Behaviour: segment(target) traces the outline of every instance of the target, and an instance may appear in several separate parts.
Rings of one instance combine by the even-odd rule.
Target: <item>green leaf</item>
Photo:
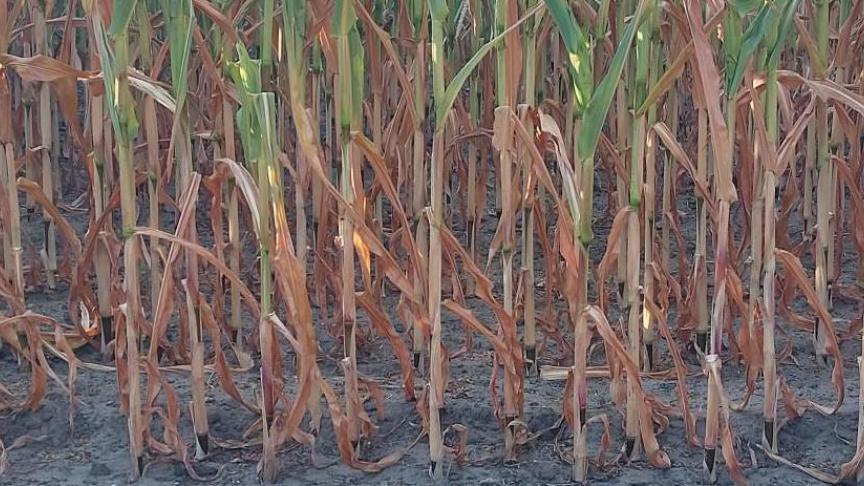
[[[191,0],[162,0],[162,7],[166,22],[170,49],[171,62],[170,64],[173,90],[177,103],[176,116],[180,115],[187,96],[189,62],[192,42],[194,12]]]
[[[450,13],[449,18],[448,33],[452,34],[456,32],[463,8],[467,6],[467,0],[454,0],[454,4],[452,9],[448,12]]]
[[[569,67],[568,72],[573,84],[577,115],[583,113],[586,105],[593,93],[594,78],[590,39],[579,26],[574,17],[568,3],[564,0],[546,0],[547,7],[558,28],[568,52]]]
[[[598,17],[595,23],[594,30],[595,38],[602,38],[607,32],[609,16],[610,4],[610,0],[601,0],[597,10]]]
[[[407,2],[410,20],[413,28],[415,38],[419,37],[422,28],[421,24],[425,21],[426,7],[426,0],[409,0]]]
[[[777,30],[778,34],[772,46],[770,46],[767,58],[767,64],[771,65],[778,62],[784,41],[789,32],[795,30],[791,27],[799,0],[786,0],[778,20]]]
[[[289,73],[289,81],[292,85],[291,88],[303,92],[304,84],[302,80],[304,73],[304,51],[306,23],[305,0],[287,0],[282,3],[283,22],[285,29],[285,35],[286,57]]]
[[[237,70],[233,73],[235,83],[242,87],[245,92],[251,94],[261,94],[260,61],[251,59],[242,43],[237,43],[238,61],[235,65]]]
[[[763,6],[766,4],[765,0],[730,0],[726,2],[730,4],[739,17],[743,17],[752,12],[761,5]]]
[[[136,22],[138,33],[137,44],[137,48],[140,55],[142,70],[149,70],[152,64],[152,58],[150,46],[153,36],[153,32],[149,13],[146,2],[139,2],[136,8]]]
[[[365,79],[365,53],[356,23],[349,32],[349,49],[351,53],[351,74],[353,82],[351,83],[352,95],[352,123],[358,120],[362,120],[363,114],[363,92],[365,83],[356,81]]]
[[[579,27],[569,7],[569,3],[565,0],[546,0],[545,2],[550,14],[554,20],[562,37],[565,47],[571,55],[578,55],[581,49],[580,45],[585,36]]]
[[[750,23],[745,31],[743,39],[735,64],[734,72],[731,78],[727,77],[727,83],[726,90],[727,96],[732,96],[737,89],[743,79],[744,71],[750,59],[767,34],[771,23],[772,16],[770,10],[772,9],[768,3],[764,3],[756,16]]]
[[[430,13],[432,19],[438,20],[444,23],[449,13],[449,9],[445,0],[429,0]]]
[[[306,11],[305,0],[285,0],[283,3],[283,19],[286,26],[291,26],[291,30],[298,39],[302,39],[305,43],[306,25]]]
[[[137,0],[115,0],[113,3],[111,24],[107,33],[108,37],[112,39],[126,33],[136,6]]]
[[[353,8],[353,4],[351,0],[336,0],[334,6],[331,28],[333,37],[338,38],[346,37],[349,33],[350,28],[356,23],[357,18]]]
[[[724,14],[722,51],[724,63],[724,68],[723,72],[727,96],[731,96],[732,92],[728,89],[731,85],[731,80],[734,73],[736,64],[740,54],[743,36],[743,19],[732,9],[727,9]]]
[[[255,111],[257,118],[257,124],[260,130],[261,158],[265,163],[269,163],[273,160],[278,149],[275,125],[275,97],[273,92],[265,92],[255,96]]]
[[[253,142],[255,136],[249,111],[251,110],[246,106],[241,106],[236,112],[236,117],[237,127],[243,149],[246,155],[246,159],[249,161],[255,160],[259,154]]]
[[[605,120],[623,71],[629,50],[633,42],[637,28],[647,5],[647,0],[640,0],[636,12],[626,27],[621,40],[610,63],[607,73],[596,88],[585,110],[577,144],[577,152],[581,160],[593,158]]]
[[[506,30],[496,36],[477,50],[474,54],[456,74],[447,87],[441,99],[435,99],[435,131],[443,130],[444,126],[443,120],[445,120],[465,82],[474,70],[488,53],[512,31],[528,19],[532,17],[542,10],[542,4],[540,4],[528,12],[520,19]]]

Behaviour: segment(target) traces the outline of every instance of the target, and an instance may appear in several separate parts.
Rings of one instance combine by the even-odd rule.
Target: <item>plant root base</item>
[[[628,460],[632,460],[635,449],[636,439],[632,437],[627,437],[625,441],[625,446],[624,450],[625,456]]]
[[[704,462],[703,466],[705,471],[705,484],[714,484],[717,482],[716,471],[716,448],[705,448]]]
[[[443,469],[443,465],[439,462],[435,461],[431,461],[429,471],[430,478],[431,478],[433,483],[438,483],[443,482],[444,478]]]
[[[536,348],[532,346],[533,347],[525,347],[525,366],[526,370],[528,370],[530,374],[539,374],[539,366],[537,366],[536,357]]]
[[[650,372],[654,370],[654,348],[653,343],[645,343],[646,354],[645,371]]]
[[[763,441],[765,445],[771,451],[776,451],[776,444],[774,443],[775,431],[774,432],[775,424],[773,421],[769,421],[765,420],[767,421],[763,421]]]
[[[197,443],[204,457],[209,454],[209,436],[208,432],[203,434],[196,434]]]
[[[707,354],[708,350],[708,333],[697,333],[696,338],[696,348],[704,354]]]
[[[100,330],[102,334],[103,338],[104,344],[108,345],[107,344],[114,340],[113,323],[113,316],[102,316],[100,324],[101,328]]]

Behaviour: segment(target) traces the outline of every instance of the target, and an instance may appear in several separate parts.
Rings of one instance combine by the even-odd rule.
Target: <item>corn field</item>
[[[158,481],[472,483],[487,479],[509,484],[610,482],[775,484],[864,483],[864,0],[0,0],[0,364],[0,482]],[[110,478],[76,476],[78,468],[118,452],[123,462]]]

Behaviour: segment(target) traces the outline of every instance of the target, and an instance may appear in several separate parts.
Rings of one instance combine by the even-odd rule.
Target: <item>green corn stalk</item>
[[[156,101],[150,96],[142,100],[144,106],[143,115],[147,148],[148,168],[148,179],[147,183],[149,207],[149,227],[158,231],[160,227],[160,215],[159,192],[161,188],[161,166],[159,154],[159,139],[158,126],[156,118]],[[152,70],[152,58],[148,39],[152,38],[152,27],[150,23],[150,17],[146,2],[140,2],[137,6],[137,16],[136,21],[139,32],[138,48],[141,53],[141,66],[144,71]],[[159,240],[154,239],[149,242],[150,250],[150,285],[151,305],[155,308],[159,295],[163,271],[160,259],[161,247]]]
[[[41,187],[49,202],[53,202],[56,190],[55,172],[52,154],[60,140],[52,140],[52,113],[53,99],[49,84],[44,82],[39,86],[38,99],[39,118],[38,123],[40,136],[39,143],[42,148],[40,152],[41,180]],[[41,256],[45,265],[47,287],[52,290],[56,288],[55,274],[57,270],[56,227],[53,219],[45,208],[43,208],[43,230],[44,238]],[[33,34],[35,54],[40,55],[49,54],[50,47],[49,42],[51,33],[45,19],[51,12],[42,11],[48,6],[31,4],[30,11],[34,26]],[[30,124],[28,120],[28,129]]]
[[[547,0],[546,3],[562,37],[569,56],[571,81],[577,114],[581,116],[576,137],[576,170],[582,173],[578,178],[574,177],[572,186],[576,188],[573,194],[566,194],[574,231],[573,240],[579,242],[577,250],[580,270],[576,302],[571,302],[571,317],[575,325],[574,383],[573,407],[576,412],[574,436],[574,450],[573,481],[584,482],[587,472],[587,455],[585,447],[585,415],[587,407],[587,384],[585,374],[587,347],[589,339],[587,323],[582,310],[587,304],[587,285],[588,251],[593,239],[592,223],[593,197],[594,156],[599,137],[624,69],[626,60],[640,22],[648,6],[648,1],[640,0],[630,22],[624,30],[607,72],[595,88],[593,84],[587,37],[576,22],[567,3],[562,0]]]
[[[723,42],[725,64],[725,123],[728,139],[713,142],[715,147],[723,147],[726,143],[725,160],[717,156],[716,190],[719,206],[714,282],[715,295],[711,321],[710,353],[707,360],[712,370],[716,370],[715,377],[709,376],[705,436],[705,457],[704,464],[708,482],[716,482],[716,447],[719,431],[720,390],[713,380],[719,380],[720,362],[717,358],[721,350],[722,326],[726,305],[726,275],[729,262],[728,250],[730,209],[736,198],[732,182],[733,160],[733,149],[735,145],[736,104],[737,94],[745,68],[765,36],[769,22],[769,5],[763,3],[744,31],[744,18],[755,8],[752,4],[745,2],[732,3],[732,8],[726,9]]]
[[[338,0],[335,5],[332,27],[333,36],[336,40],[338,64],[337,82],[340,109],[337,114],[337,122],[340,132],[342,166],[340,179],[342,196],[348,205],[353,205],[356,197],[359,171],[355,166],[359,161],[355,161],[356,151],[351,142],[350,131],[361,131],[364,69],[364,55],[353,5],[349,0]],[[342,210],[339,219],[339,231],[342,247],[342,308],[345,357],[350,360],[350,366],[356,370],[356,310],[354,290],[354,266],[353,223]],[[349,436],[354,443],[360,438],[352,402],[348,400]],[[350,380],[346,380],[346,386],[351,386]],[[349,396],[353,396],[356,390],[352,390]]]
[[[710,322],[708,296],[707,263],[708,239],[708,210],[707,202],[704,197],[697,196],[696,205],[698,220],[696,231],[696,248],[694,256],[694,270],[696,274],[696,296],[697,318],[695,343],[698,351],[703,354],[708,354],[708,336],[710,329]],[[707,102],[701,86],[696,97],[697,123],[697,175],[701,180],[708,181],[712,163],[711,156],[709,150]]]
[[[137,239],[132,237],[136,223],[137,211],[135,196],[135,177],[132,146],[138,131],[138,124],[129,85],[127,71],[129,63],[128,28],[137,0],[120,0],[115,2],[110,25],[107,31],[98,8],[89,12],[93,25],[96,42],[105,82],[105,97],[117,143],[121,210],[121,233],[124,243],[124,284],[126,300],[124,305],[127,367],[129,388],[128,427],[130,438],[130,454],[133,477],[139,478],[143,469],[143,434],[142,425],[138,328],[135,320],[139,313],[139,295],[138,272],[139,253]]]
[[[416,226],[415,231],[415,240],[423,257],[428,254],[428,221],[421,215],[428,201],[424,161],[425,153],[425,138],[423,129],[425,122],[426,103],[427,39],[423,24],[427,22],[428,11],[423,0],[414,0],[408,2],[412,24],[417,45],[414,60],[414,108],[415,116],[412,144],[412,162],[411,167],[413,184],[411,192],[411,208]],[[422,373],[424,363],[423,356],[427,338],[416,324],[413,328],[413,357],[415,369]],[[424,294],[426,289],[419,275],[414,275],[414,284],[420,294]],[[421,262],[427,262],[427,258],[422,258]]]
[[[369,52],[370,76],[370,88],[372,95],[372,140],[379,153],[383,153],[383,121],[384,99],[384,78],[382,52],[382,44],[371,29],[366,30],[366,40]],[[374,202],[374,219],[378,226],[379,238],[384,235],[384,214],[383,205],[384,199],[383,194],[379,193]],[[378,25],[383,25],[383,15],[386,3],[382,0],[374,0],[372,13],[373,18]]]
[[[290,109],[295,120],[300,119],[301,115],[300,110],[305,110],[304,102],[305,94],[305,67],[303,47],[305,40],[306,20],[305,3],[301,0],[290,0],[283,3],[283,23],[285,27],[286,57],[289,88]],[[314,383],[312,392],[309,397],[308,408],[313,424],[319,424],[321,419],[320,402],[320,393],[318,385]],[[295,197],[301,198],[297,201],[298,215],[298,233],[302,224],[305,228],[305,223],[300,221],[302,217],[305,221],[305,212],[301,209],[305,202],[302,196],[303,192],[302,185],[298,183],[295,189]],[[305,232],[302,239],[298,234],[297,243],[297,255],[298,261],[305,263]],[[318,79],[318,74],[313,74],[313,80]],[[298,150],[298,166],[301,151]],[[318,91],[313,86],[313,93]],[[296,137],[301,138],[299,132]],[[314,95],[313,100],[318,101]]]
[[[4,255],[4,264],[12,290],[18,295],[23,296],[24,290],[22,260],[22,246],[19,199],[17,185],[17,168],[14,150],[14,133],[12,117],[12,98],[0,97],[0,179],[6,192],[6,206],[8,212],[4,214],[5,231],[3,233]],[[8,6],[5,2],[0,2],[0,30],[0,53],[8,52],[10,39],[7,30],[9,13]],[[12,90],[12,83],[6,67],[1,67],[0,72],[0,83],[4,83],[4,89]],[[98,292],[100,315],[110,314],[110,308],[103,314],[103,292]],[[11,333],[15,336],[13,345],[18,344],[17,333]],[[97,282],[106,283],[105,281],[99,280],[97,275]],[[96,182],[95,187],[100,187]]]
[[[775,246],[775,220],[777,216],[775,206],[777,182],[780,175],[773,170],[765,169],[761,198],[764,209],[763,266],[762,295],[764,304],[763,327],[763,361],[762,365],[764,386],[762,446],[776,454],[777,448],[777,428],[775,424],[777,401],[777,388],[775,342],[775,275],[776,269]],[[777,82],[780,53],[783,49],[784,42],[799,0],[786,0],[777,3],[773,6],[779,14],[769,27],[764,42],[766,51],[765,68],[766,73],[765,106],[765,123],[769,145],[776,145],[778,137],[778,87]]]
[[[324,97],[322,87],[324,75],[323,62],[321,54],[321,49],[319,43],[313,43],[312,47],[310,65],[311,74],[310,91],[310,98],[312,105],[312,121],[315,132],[317,135],[320,125],[321,118],[320,109]],[[321,220],[322,192],[321,181],[317,178],[312,178],[312,202],[313,224],[313,237],[314,243],[317,247],[317,232],[319,221]]]
[[[674,185],[674,178],[677,171],[676,164],[673,157],[667,155],[664,159],[663,175],[662,214],[666,215],[672,213],[674,202],[673,197]],[[679,130],[679,111],[681,106],[679,98],[678,85],[677,84],[670,90],[666,117],[668,125],[673,134],[678,134]],[[662,224],[661,249],[661,260],[663,264],[667,268],[671,261],[671,230],[670,225],[664,219]],[[667,54],[672,52],[671,47]]]
[[[777,216],[775,208],[777,181],[780,175],[773,170],[765,170],[761,199],[764,205],[763,271],[762,292],[764,304],[763,327],[763,361],[762,365],[764,386],[762,446],[776,454],[777,448],[777,428],[775,424],[777,401],[777,388],[775,342],[775,275],[776,269],[775,246],[775,220]],[[765,39],[766,53],[765,67],[766,73],[765,106],[765,123],[769,145],[776,145],[778,136],[778,98],[777,71],[785,37],[798,4],[798,0],[785,0],[774,5],[780,14],[770,26]]]
[[[431,340],[429,378],[431,389],[429,396],[429,437],[431,474],[433,479],[440,481],[444,475],[443,451],[444,452],[439,410],[443,405],[443,397],[439,395],[439,390],[443,391],[443,377],[440,373],[443,359],[441,348],[441,277],[442,265],[440,228],[443,224],[444,130],[445,121],[440,104],[446,95],[444,75],[443,25],[448,13],[447,3],[442,0],[429,0],[429,9],[431,16],[431,61],[433,97],[436,109],[434,123],[435,128],[432,145],[431,173],[431,204],[432,218],[429,229],[428,286],[428,311],[431,323]]]
[[[649,110],[635,118],[632,128],[632,139],[630,177],[628,196],[629,208],[627,230],[627,254],[626,303],[628,311],[628,333],[629,353],[636,366],[640,366],[642,350],[641,332],[648,333],[650,328],[650,311],[643,309],[639,299],[641,244],[639,214],[644,208],[645,246],[645,289],[648,290],[651,237],[652,214],[653,200],[646,201],[643,209],[642,191],[643,185],[653,186],[653,181],[647,181],[645,172],[653,161],[653,138],[647,132],[656,117],[656,106],[652,106]],[[634,49],[634,74],[630,88],[632,95],[632,105],[635,109],[644,102],[652,76],[653,52],[654,11],[657,3],[652,0],[647,7],[646,20],[639,26]],[[625,453],[633,460],[640,455],[641,445],[640,440],[639,407],[636,389],[639,377],[627,376],[626,438]],[[639,322],[640,311],[645,315],[642,328]]]
[[[175,150],[174,154],[178,175],[177,179],[180,187],[187,188],[193,174],[194,168],[190,125],[187,100],[189,63],[192,44],[193,24],[195,17],[191,0],[162,0],[162,9],[166,19],[166,27],[170,49],[172,86],[177,105],[174,116],[172,135]],[[200,459],[206,456],[209,450],[209,431],[206,406],[206,385],[204,373],[204,354],[203,331],[198,314],[198,262],[194,253],[188,252],[185,259],[187,281],[190,303],[187,307],[188,311],[188,334],[191,342],[192,358],[191,364],[192,376],[192,418],[196,439],[196,457]],[[197,233],[194,229],[186,237],[197,242]]]
[[[262,479],[267,482],[275,481],[278,472],[276,452],[270,427],[274,422],[276,406],[280,392],[282,376],[280,355],[276,341],[272,317],[275,311],[273,304],[274,291],[271,259],[274,248],[273,220],[274,208],[282,207],[282,190],[281,167],[277,158],[279,151],[277,134],[275,126],[276,107],[274,93],[262,91],[261,61],[250,59],[244,46],[238,43],[237,50],[239,60],[232,68],[231,74],[239,88],[240,106],[237,112],[237,126],[250,172],[257,175],[258,195],[258,232],[260,255],[260,296],[261,318],[259,325],[259,344],[261,352],[262,419],[266,429],[261,468]]]
[[[845,188],[842,181],[838,180],[838,173],[834,164],[828,164],[831,171],[831,183],[832,191],[829,234],[827,257],[828,286],[827,293],[827,307],[829,311],[833,311],[833,283],[840,273],[842,258],[837,258],[842,255],[842,224],[846,206]],[[834,115],[832,122],[830,137],[832,149],[836,152],[842,146],[844,139],[839,117]],[[837,30],[842,29],[851,9],[851,4],[849,0],[840,0],[837,4]],[[847,71],[845,66],[836,66],[834,73],[834,79],[840,83],[852,83],[852,80],[847,80]],[[838,254],[837,246],[841,247]]]
[[[816,264],[815,281],[815,289],[822,305],[829,307],[829,246],[831,222],[831,213],[835,196],[835,187],[832,166],[829,161],[831,140],[829,130],[828,105],[823,99],[816,99],[816,163],[815,168],[817,180],[816,185],[816,239],[814,260]],[[829,58],[830,2],[826,0],[814,0],[816,15],[814,22],[816,43],[819,59],[815,64],[814,77],[821,80],[827,79],[829,74],[823,67]],[[814,343],[816,354],[827,361],[827,325],[818,318],[814,330]]]
[[[531,374],[537,374],[539,369],[536,357],[536,320],[534,258],[534,211],[535,199],[542,206],[544,197],[543,192],[543,186],[539,184],[536,196],[532,193],[533,185],[526,187],[523,203],[522,218],[523,223],[522,256],[522,273],[524,277],[524,336],[523,343],[525,360]],[[537,36],[542,18],[542,13],[536,17],[526,21],[524,37],[525,93],[525,104],[531,107],[536,106],[537,54]],[[523,177],[525,181],[533,180],[530,173],[530,164],[525,163]],[[537,0],[526,0],[523,11],[536,5]]]
[[[735,93],[731,91],[737,91],[737,84],[733,84],[730,76],[734,77],[734,63],[741,48],[742,22],[738,15],[733,9],[729,9],[726,13],[723,47],[726,63],[726,92],[725,96],[726,124],[728,131],[728,140],[719,142],[727,144],[729,160],[721,160],[719,154],[717,159],[716,191],[719,202],[719,217],[716,244],[714,282],[715,295],[712,308],[709,353],[705,362],[719,370],[721,363],[718,358],[721,350],[723,318],[726,304],[726,273],[728,262],[728,243],[729,217],[731,201],[726,189],[731,183],[732,162],[731,158],[735,135]],[[716,447],[719,436],[719,409],[721,399],[719,389],[711,383],[711,376],[709,375],[704,448],[705,446],[704,467],[708,482],[712,484],[716,482]]]
[[[111,186],[108,172],[112,163],[111,123],[104,122],[106,108],[103,94],[90,96],[89,112],[94,160],[94,172],[91,184],[94,217],[98,219],[103,215],[110,193],[107,189]],[[94,252],[94,261],[100,330],[100,348],[105,357],[110,352],[109,343],[114,340],[113,329],[113,312],[111,300],[111,271],[108,251],[104,244],[98,244]],[[90,66],[101,68],[97,49],[90,49]],[[107,217],[103,235],[111,231],[112,219]],[[9,194],[15,194],[17,202],[17,190]],[[14,265],[20,264],[20,257]],[[17,233],[13,233],[12,238],[15,239]],[[13,207],[18,208],[17,203]]]
[[[269,91],[272,83],[272,72],[274,67],[273,50],[273,29],[275,14],[274,0],[264,0],[261,4],[261,14],[262,24],[260,30],[260,42],[261,78],[263,83],[262,88]]]
[[[480,155],[478,141],[471,141],[468,149],[467,172],[467,217],[466,225],[468,229],[468,246],[471,257],[476,260],[477,256],[476,244],[479,227],[479,205],[477,190],[477,172]],[[480,111],[481,81],[478,75],[469,80],[469,94],[468,105],[472,126],[476,128],[480,125]],[[469,0],[473,14],[472,19],[471,48],[472,52],[477,52],[483,40],[481,30],[481,16],[478,11],[480,5],[478,0]]]
[[[628,63],[628,69],[623,74],[623,79],[616,92],[616,105],[615,109],[616,147],[622,156],[626,155],[628,149],[629,139],[632,134],[632,116],[627,106],[627,92],[633,78],[633,68],[632,63]],[[617,270],[618,298],[623,310],[626,311],[626,285],[627,257],[617,258]],[[619,209],[628,205],[628,191],[625,178],[616,173],[616,195]],[[623,32],[625,25],[625,17],[632,8],[632,2],[624,0],[616,10],[616,28],[618,32]],[[626,247],[628,238],[620,238],[619,247],[619,255],[627,255]]]
[[[430,171],[431,203],[428,267],[428,310],[431,327],[430,378],[431,391],[429,402],[430,411],[429,434],[431,469],[432,478],[441,479],[444,473],[442,436],[439,409],[443,404],[443,386],[442,365],[444,358],[441,347],[441,279],[442,275],[441,230],[443,224],[445,126],[447,118],[466,81],[484,58],[489,53],[515,28],[541,10],[539,6],[529,11],[518,21],[480,47],[453,77],[449,83],[445,85],[444,72],[444,26],[450,10],[444,0],[429,0],[428,4],[431,21],[431,60],[434,107],[432,155]]]
[[[240,191],[233,177],[228,180],[225,189],[228,212],[228,239],[229,243],[228,262],[230,269],[239,275],[241,249],[239,219],[239,205]],[[232,160],[237,160],[237,150],[235,132],[235,118],[236,104],[230,96],[223,94],[221,114],[224,156]],[[230,302],[231,314],[229,320],[229,324],[232,340],[239,354],[245,355],[241,316],[241,297],[239,287],[232,282],[230,292]],[[235,47],[228,36],[221,36],[221,32],[217,28],[214,43],[214,50],[218,50],[225,62],[223,66],[223,77],[231,77],[231,63],[235,58]],[[230,0],[223,0],[222,6],[223,10],[227,10]]]
[[[514,233],[512,220],[514,197],[512,190],[513,164],[512,154],[513,132],[510,128],[500,134],[502,140],[499,155],[499,171],[502,216],[505,220],[504,235],[501,254],[502,258],[503,299],[504,311],[512,316],[514,301],[513,259]],[[519,80],[511,79],[508,63],[508,50],[506,45],[498,45],[496,49],[496,90],[497,100],[496,117],[502,114],[508,118],[512,109],[511,86]],[[514,396],[510,373],[505,373],[503,387],[504,399],[505,443],[505,459],[513,460],[515,441],[514,431],[510,424],[521,414],[518,397]],[[495,35],[504,32],[507,27],[509,2],[516,0],[496,0],[494,30]],[[512,329],[508,326],[503,326],[502,333],[511,334],[511,338],[515,340],[516,329]],[[507,127],[508,122],[501,125]]]
[[[283,2],[282,7],[285,47],[285,56],[289,89],[290,109],[295,110],[295,102],[301,104],[305,98],[305,73],[304,49],[306,30],[306,15],[304,2],[293,0],[289,2]],[[303,262],[305,267],[307,239],[305,209],[305,183],[303,175],[306,171],[302,153],[298,149],[296,162],[297,168],[298,180],[295,186],[295,207],[297,212],[296,225],[296,253],[299,261]]]
[[[766,178],[767,164],[764,158],[764,153],[767,149],[754,135],[753,152],[753,162],[751,173],[750,255],[750,274],[748,306],[746,321],[751,347],[755,347],[758,343],[757,314],[762,298],[761,278],[766,257],[764,253],[766,241],[766,224],[764,220],[766,203],[763,190]],[[748,127],[751,133],[755,132],[756,118],[760,116],[763,120],[766,116],[765,105],[770,89],[766,86],[765,92],[758,97],[759,106],[764,108],[760,114],[754,111]],[[759,48],[753,63],[754,71],[758,69],[763,70],[766,65],[766,49]],[[749,363],[747,373],[748,379],[761,368],[761,364]],[[770,81],[766,74],[766,83]],[[748,388],[748,394],[752,391]]]
[[[657,122],[657,104],[649,105],[646,115],[645,161],[643,215],[644,277],[644,294],[649,296],[653,302],[655,298],[654,292],[655,284],[654,268],[655,258],[654,254],[655,228],[656,160],[657,152],[655,131],[646,129]],[[644,304],[644,298],[642,304],[642,339],[644,343],[645,359],[643,367],[646,372],[653,371],[654,366],[656,333],[654,317],[650,308]],[[651,9],[648,19],[644,24],[649,24],[646,35],[649,39],[649,85],[655,85],[662,67],[662,61],[660,57],[660,45],[652,35],[656,30],[657,14],[656,9]],[[639,353],[643,352],[640,347]]]

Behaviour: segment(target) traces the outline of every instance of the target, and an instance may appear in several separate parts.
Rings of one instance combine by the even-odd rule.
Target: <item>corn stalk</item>
[[[127,423],[130,440],[130,455],[133,478],[141,477],[144,459],[139,361],[139,332],[137,320],[140,312],[138,272],[139,252],[137,239],[132,236],[136,223],[137,212],[135,176],[132,143],[137,134],[138,124],[129,85],[127,70],[129,65],[128,26],[135,8],[136,0],[116,1],[110,20],[103,18],[101,7],[89,11],[105,82],[105,98],[117,143],[121,212],[121,235],[123,239],[124,287],[125,301],[121,306],[124,327],[127,380],[129,386]],[[116,357],[122,357],[121,346],[117,345]],[[110,21],[107,31],[105,24]]]
[[[567,173],[563,174],[570,218],[572,223],[572,240],[576,247],[576,261],[568,263],[577,276],[575,295],[568,296],[571,318],[574,322],[575,330],[572,407],[574,411],[574,452],[573,481],[584,482],[587,476],[587,454],[585,442],[585,434],[587,402],[587,384],[585,372],[590,335],[583,310],[587,305],[588,252],[593,238],[592,224],[593,200],[594,157],[600,134],[625,66],[625,62],[644,13],[650,8],[649,2],[640,1],[620,40],[607,72],[598,85],[593,87],[594,77],[590,69],[591,63],[578,62],[582,59],[590,59],[588,35],[580,29],[566,3],[557,1],[546,1],[551,14],[561,34],[569,54],[573,95],[582,118],[575,124],[578,134],[576,138],[574,166],[570,182]],[[638,253],[638,236],[635,241]]]
[[[815,271],[815,289],[822,305],[829,307],[829,240],[834,238],[830,235],[832,210],[836,195],[832,166],[829,160],[831,143],[829,130],[828,105],[824,99],[817,99],[815,128],[816,148],[815,170],[816,174],[816,236],[814,248]],[[814,0],[815,16],[814,23],[818,60],[812,63],[814,67],[814,77],[818,80],[828,79],[828,73],[825,68],[829,54],[829,28],[830,2],[826,0]],[[818,317],[814,329],[814,343],[816,355],[827,361],[828,325]]]

